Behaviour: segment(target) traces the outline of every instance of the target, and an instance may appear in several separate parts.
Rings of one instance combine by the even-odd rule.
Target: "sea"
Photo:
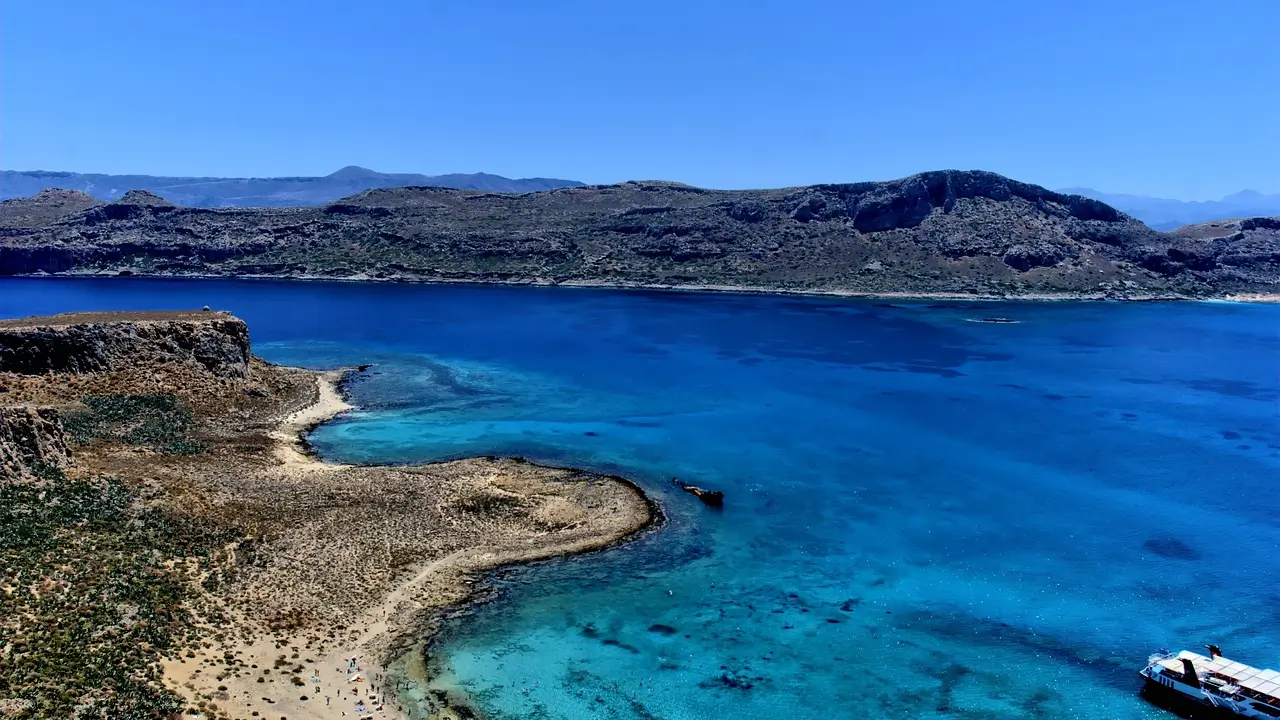
[[[372,363],[349,390],[357,409],[317,429],[309,439],[324,457],[345,463],[416,463],[478,455],[503,455],[621,474],[637,481],[665,510],[663,526],[608,551],[501,571],[489,578],[485,602],[448,620],[429,648],[430,688],[464,693],[485,717],[565,719],[1106,718],[1111,720],[1172,717],[1139,696],[1139,670],[1153,651],[1220,645],[1229,658],[1280,669],[1280,306],[1205,303],[948,302],[520,287],[111,278],[0,280],[0,317],[69,311],[213,306],[248,320],[256,353],[272,361],[320,368]],[[673,485],[672,478],[725,492],[724,509],[711,509]]]

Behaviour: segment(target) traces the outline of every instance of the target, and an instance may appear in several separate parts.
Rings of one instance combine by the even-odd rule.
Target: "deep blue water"
[[[518,454],[551,462],[620,471],[637,479],[664,503],[672,519],[662,530],[621,549],[502,573],[499,599],[448,625],[435,651],[438,684],[465,688],[495,717],[582,718],[1153,718],[1165,715],[1137,698],[1137,670],[1152,650],[1220,643],[1230,657],[1280,668],[1280,307],[1209,304],[874,303],[869,301],[521,288],[131,280],[2,280],[0,317],[82,309],[217,306],[249,321],[257,352],[271,360],[319,367],[374,361],[374,373],[352,386],[360,410],[319,429],[311,438],[324,455],[341,461],[414,462],[478,454]],[[668,486],[671,475],[727,491],[727,507],[719,514]],[[989,314],[1018,319],[1017,325],[968,322]]]

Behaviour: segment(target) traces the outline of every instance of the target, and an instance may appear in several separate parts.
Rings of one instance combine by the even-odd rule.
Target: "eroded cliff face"
[[[52,373],[92,373],[116,370],[147,363],[195,362],[222,378],[245,378],[249,376],[250,350],[248,329],[243,321],[228,314],[216,312],[185,312],[181,313],[80,313],[25,319],[0,321],[0,371],[28,375]]]
[[[66,468],[70,463],[70,456],[64,431],[57,411],[50,408],[20,407],[0,407],[0,482],[35,478],[46,467]]]

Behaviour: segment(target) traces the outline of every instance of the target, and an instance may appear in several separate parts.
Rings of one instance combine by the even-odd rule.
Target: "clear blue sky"
[[[910,2],[727,0],[564,1],[322,0],[0,0],[0,168],[224,176],[322,175],[352,163],[384,171],[436,173],[486,171],[511,176],[550,176],[598,182],[659,178],[729,188],[883,179],[944,167],[989,169],[1031,182],[1190,199],[1212,198],[1245,188],[1280,193],[1280,0],[917,0]]]

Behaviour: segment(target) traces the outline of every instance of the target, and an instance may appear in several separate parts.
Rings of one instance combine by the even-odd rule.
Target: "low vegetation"
[[[63,420],[64,428],[74,443],[83,445],[100,440],[126,444],[147,446],[162,452],[189,454],[202,452],[204,447],[189,438],[195,420],[191,411],[180,399],[171,394],[147,395],[108,395],[87,397],[82,400],[88,411],[68,414]]]
[[[200,621],[218,620],[193,602],[199,595],[198,583],[207,586],[221,582],[220,552],[233,538],[230,533],[147,504],[138,493],[113,478],[67,479],[60,471],[41,469],[43,483],[0,484],[0,699],[21,718],[169,718],[182,710],[181,699],[162,685],[158,660],[162,654],[198,640]]]

